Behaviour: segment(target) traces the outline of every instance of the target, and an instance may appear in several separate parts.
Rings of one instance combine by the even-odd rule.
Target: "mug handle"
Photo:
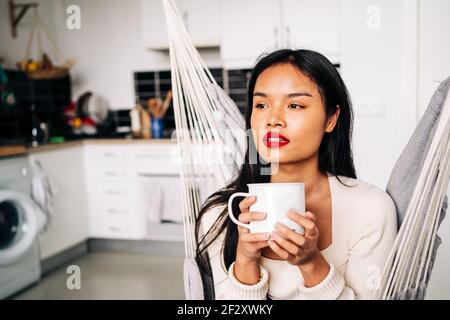
[[[239,196],[243,196],[246,197],[251,195],[249,193],[239,192],[238,192],[231,195],[228,201],[228,214],[232,221],[236,224],[250,230],[250,226],[251,225],[240,222],[238,219],[236,219],[232,211],[232,203],[235,197]]]

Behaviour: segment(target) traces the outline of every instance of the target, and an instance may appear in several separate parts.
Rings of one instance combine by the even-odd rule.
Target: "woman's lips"
[[[275,132],[269,132],[264,136],[263,141],[264,145],[270,148],[276,148],[284,146],[288,144],[290,142],[287,138],[280,134]]]

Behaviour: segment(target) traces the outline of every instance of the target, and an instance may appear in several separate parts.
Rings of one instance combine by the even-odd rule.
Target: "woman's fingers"
[[[301,248],[295,244],[288,240],[282,237],[277,231],[271,233],[271,239],[275,241],[279,246],[290,254],[296,256],[300,253]],[[288,258],[287,256],[286,259]]]
[[[262,212],[243,212],[245,213],[241,213],[238,218],[239,221],[244,223],[248,223],[252,221],[260,221],[265,219],[266,218],[266,214]]]
[[[239,235],[240,234],[250,233],[250,230],[247,228],[240,226],[236,227],[238,228]]]
[[[290,229],[286,226],[281,223],[276,223],[275,227],[278,232],[284,237],[290,240],[296,244],[296,245],[301,247],[305,245],[306,241],[305,237],[294,231]]]
[[[248,212],[250,206],[256,202],[256,196],[251,196],[243,199],[239,204],[239,208],[241,213]]]
[[[314,214],[308,211],[305,213],[305,215],[306,217],[314,221],[315,223],[316,219],[316,218]]]
[[[287,214],[288,219],[289,218],[299,225],[305,228],[306,233],[307,232],[309,231],[310,233],[315,231],[315,225],[314,220],[310,218],[312,214],[313,213],[307,212],[306,211],[305,216],[303,216],[297,212],[293,209],[290,209]]]
[[[268,242],[269,246],[277,255],[283,259],[288,259],[290,255],[289,254],[287,251],[282,248],[273,240],[269,240]]]
[[[269,239],[270,235],[269,233],[245,233],[240,235],[240,239],[245,242],[253,242],[266,241]]]
[[[260,250],[264,248],[269,246],[268,242],[266,239],[265,241],[255,242],[254,245],[255,245],[257,250]]]

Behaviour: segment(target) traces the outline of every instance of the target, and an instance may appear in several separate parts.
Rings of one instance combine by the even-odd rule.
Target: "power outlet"
[[[386,101],[383,99],[379,98],[375,98],[373,99],[360,99],[355,101],[354,106],[355,113],[359,115],[368,116],[372,116],[382,117],[386,115]]]

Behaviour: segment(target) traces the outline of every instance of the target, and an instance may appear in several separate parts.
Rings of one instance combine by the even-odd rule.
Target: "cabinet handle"
[[[186,11],[185,10],[182,14],[183,21],[186,29],[189,34],[190,29],[189,31],[189,13]]]
[[[108,212],[114,214],[125,214],[129,211],[125,209],[119,210],[121,209],[109,208],[108,207]]]
[[[118,151],[106,151],[108,152],[104,152],[104,156],[110,158],[117,158],[122,157],[124,156],[124,152]]]
[[[289,48],[291,47],[290,34],[290,26],[286,26],[286,47]]]
[[[170,157],[166,155],[157,154],[153,153],[141,153],[136,156],[137,159],[166,159],[170,160]]]
[[[121,190],[107,190],[107,192],[106,190],[107,194],[112,195],[123,195],[127,194],[127,191]]]
[[[278,27],[274,27],[274,45],[275,49],[278,49],[279,47],[279,32]]]
[[[108,229],[113,232],[121,232],[125,231],[124,228],[116,227],[112,226],[111,225]]]
[[[106,176],[114,177],[123,176],[125,175],[125,171],[123,170],[111,171],[113,170],[109,170],[105,172]]]

